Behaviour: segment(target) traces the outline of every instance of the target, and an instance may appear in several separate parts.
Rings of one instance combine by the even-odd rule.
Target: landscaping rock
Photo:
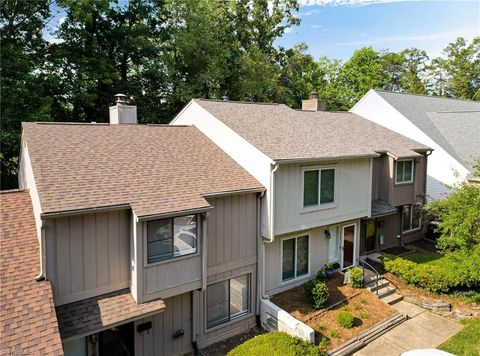
[[[464,318],[473,317],[475,313],[461,309],[455,309],[454,311],[455,315],[459,317],[460,318]]]
[[[431,311],[437,313],[443,313],[450,312],[451,310],[451,305],[448,303],[442,300],[436,301],[432,303],[430,303],[426,300],[408,296],[403,299],[406,301],[419,306],[423,308]]]

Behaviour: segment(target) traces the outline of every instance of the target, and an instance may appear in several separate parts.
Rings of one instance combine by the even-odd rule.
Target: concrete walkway
[[[423,348],[435,348],[462,329],[462,325],[456,322],[428,311],[413,304],[403,301],[391,306],[398,311],[408,315],[409,319],[381,336],[353,355],[360,356],[389,356],[400,355],[406,351]]]

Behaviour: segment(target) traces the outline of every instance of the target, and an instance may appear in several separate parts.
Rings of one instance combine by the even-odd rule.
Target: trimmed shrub
[[[363,272],[361,268],[357,267],[354,267],[349,270],[350,274],[350,278],[349,285],[353,288],[362,288],[363,286]]]
[[[322,281],[314,280],[310,280],[304,284],[304,289],[306,298],[308,303],[314,308],[319,309],[325,306],[329,296],[329,291],[327,285]]]
[[[258,355],[279,356],[293,356],[297,355],[318,356],[324,356],[325,354],[318,346],[309,343],[299,338],[291,336],[284,332],[271,332],[269,333],[257,336],[247,341],[228,352],[228,356]]]
[[[320,269],[317,273],[316,275],[316,279],[320,281],[324,281],[326,280],[326,276],[325,271],[324,269]]]
[[[354,317],[352,313],[350,311],[346,310],[342,310],[338,312],[337,317],[337,321],[339,324],[340,325],[345,328],[352,328],[354,324]]]

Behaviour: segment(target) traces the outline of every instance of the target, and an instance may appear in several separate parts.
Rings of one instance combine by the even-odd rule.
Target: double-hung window
[[[250,300],[250,280],[249,275],[245,275],[238,277],[210,285],[207,288],[207,329],[224,323],[249,313],[250,307],[249,298]]]
[[[282,240],[282,280],[283,282],[303,276],[308,275],[309,271],[309,235],[292,238]]]
[[[418,229],[420,228],[421,210],[421,205],[405,205],[402,209],[402,231],[405,232]]]
[[[174,218],[149,221],[147,224],[147,262],[150,263],[182,256],[195,253],[197,249],[197,222],[196,215],[189,215]]]
[[[303,171],[303,207],[309,207],[325,204],[334,203],[335,199],[335,168],[321,168],[319,169],[309,169]]]
[[[396,166],[395,183],[397,184],[412,183],[413,181],[413,175],[414,165],[413,160],[405,160],[401,161],[396,161]]]

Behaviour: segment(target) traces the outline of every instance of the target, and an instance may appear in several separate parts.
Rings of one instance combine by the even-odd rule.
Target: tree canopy
[[[139,123],[166,123],[193,97],[218,99],[226,95],[232,100],[280,102],[297,109],[310,91],[316,91],[326,100],[328,110],[347,110],[371,88],[480,100],[480,37],[470,41],[460,38],[447,46],[442,57],[430,59],[422,49],[411,48],[397,53],[360,47],[347,61],[324,57],[317,59],[310,55],[306,44],[298,44],[291,48],[280,48],[275,42],[290,28],[299,24],[298,0],[129,0],[45,0],[27,1],[5,0],[0,3],[1,46],[0,50],[1,120],[1,189],[15,187],[22,121],[91,121],[104,122],[108,120],[107,109],[116,93],[125,93],[138,108]],[[64,16],[56,29],[51,30],[49,24],[58,9]]]

